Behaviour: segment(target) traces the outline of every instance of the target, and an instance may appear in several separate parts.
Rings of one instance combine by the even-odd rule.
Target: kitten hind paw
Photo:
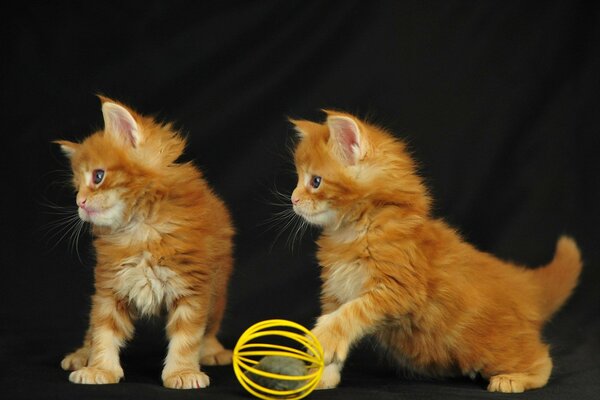
[[[525,391],[524,383],[513,375],[497,375],[491,377],[487,390],[490,392],[515,393],[521,393]]]
[[[87,366],[89,356],[89,352],[86,348],[82,348],[78,350],[65,356],[61,362],[61,366],[63,370],[68,371],[75,371],[83,368]]]
[[[201,359],[201,365],[213,366],[217,366],[228,365],[232,363],[233,351],[225,349],[213,354],[204,355]]]
[[[200,354],[201,361],[200,364],[203,365],[215,366],[216,365],[228,365],[232,363],[233,351],[225,349],[215,336],[209,336],[204,338]]]

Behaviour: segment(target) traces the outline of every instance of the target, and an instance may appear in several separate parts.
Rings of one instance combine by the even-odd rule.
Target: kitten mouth
[[[92,222],[92,218],[93,218],[101,214],[104,211],[94,208],[84,207],[80,207],[79,210],[79,214],[81,219],[87,222]]]
[[[300,216],[306,218],[310,218],[318,216],[326,212],[324,209],[324,211],[312,212],[312,213],[304,211],[294,206],[293,208],[295,213]]]
[[[307,212],[300,210],[298,210],[294,208],[295,213],[305,219],[309,222],[313,222],[317,218],[327,213],[327,210],[320,211],[314,212]]]

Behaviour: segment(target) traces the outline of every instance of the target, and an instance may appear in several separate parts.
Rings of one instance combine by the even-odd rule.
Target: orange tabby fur
[[[93,296],[89,327],[82,347],[64,358],[61,364],[64,369],[73,371],[69,378],[72,382],[88,384],[117,383],[124,375],[119,360],[119,350],[133,335],[135,317],[156,315],[166,310],[168,317],[166,332],[170,341],[162,376],[164,386],[172,388],[200,388],[209,385],[209,378],[199,369],[199,364],[228,364],[231,360],[231,352],[224,349],[216,338],[225,308],[228,281],[232,270],[232,237],[234,233],[227,209],[203,179],[201,174],[191,163],[179,164],[175,162],[183,151],[185,142],[170,126],[157,123],[114,101],[101,97],[105,129],[94,133],[81,143],[57,141],[71,160],[80,218],[92,223],[97,260],[95,271],[95,292]],[[96,185],[93,176],[99,170],[105,171],[103,179]]]
[[[480,375],[489,381],[488,391],[519,392],[546,385],[552,366],[547,345],[541,341],[540,332],[543,324],[566,300],[575,286],[581,269],[579,250],[572,239],[563,236],[558,242],[555,257],[549,265],[536,269],[530,269],[503,261],[478,250],[462,240],[458,233],[441,220],[429,215],[430,198],[404,145],[382,129],[344,113],[328,112],[327,122],[323,124],[306,121],[293,121],[301,139],[294,153],[299,182],[292,195],[294,210],[306,220],[323,228],[318,244],[318,259],[322,269],[322,313],[313,331],[324,347],[326,367],[320,388],[333,388],[339,383],[341,370],[352,345],[366,335],[372,334],[400,365],[430,376]],[[316,185],[315,176],[321,177],[320,185]]]

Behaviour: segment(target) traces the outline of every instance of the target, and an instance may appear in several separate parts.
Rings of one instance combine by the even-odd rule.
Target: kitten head
[[[94,133],[80,143],[63,140],[56,141],[70,160],[73,173],[73,183],[77,192],[76,201],[80,218],[97,226],[116,228],[123,226],[135,215],[136,205],[142,197],[158,184],[161,171],[176,160],[184,150],[184,140],[167,125],[158,124],[151,119],[140,115],[124,105],[101,96],[104,129]]]
[[[381,128],[364,122],[349,114],[339,112],[327,111],[327,118],[324,124],[300,120],[292,120],[300,139],[295,151],[295,162],[298,178],[298,182],[291,199],[295,212],[309,222],[316,225],[330,228],[339,226],[344,223],[356,221],[368,211],[383,205],[395,205],[404,209],[410,214],[424,215],[428,213],[429,201],[425,188],[415,172],[414,163],[402,143]]]

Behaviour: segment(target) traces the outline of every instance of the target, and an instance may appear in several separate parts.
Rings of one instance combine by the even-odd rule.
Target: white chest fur
[[[175,299],[183,294],[184,286],[179,276],[170,268],[153,264],[151,254],[146,252],[137,256],[129,258],[122,263],[120,271],[115,275],[113,287],[118,297],[125,300],[137,310],[142,315],[154,315],[159,313],[164,306],[169,307]]]
[[[368,278],[368,274],[359,261],[351,263],[341,263],[330,266],[330,273],[324,285],[325,294],[337,298],[341,303],[345,303],[354,299],[360,295]]]

